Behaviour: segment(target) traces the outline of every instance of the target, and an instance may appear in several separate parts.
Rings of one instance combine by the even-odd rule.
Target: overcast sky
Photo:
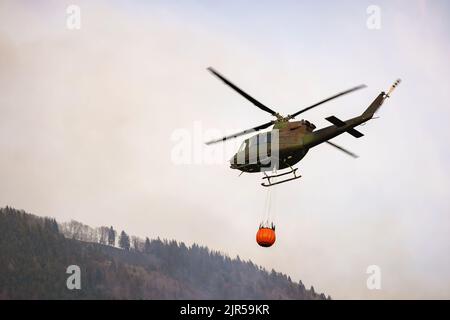
[[[450,298],[450,157],[449,148],[450,90],[450,7],[447,1],[324,1],[320,3],[293,1],[169,1],[1,1],[0,10],[0,206],[10,205],[39,215],[56,217],[60,221],[77,220],[93,226],[111,225],[135,235],[175,239],[191,244],[195,242],[282,272],[336,298]],[[332,114],[344,120],[361,113],[381,90],[386,90],[398,78],[404,80],[378,114],[379,118],[357,129],[366,135],[358,140],[347,134],[332,140],[361,156],[355,160],[324,144],[313,149],[298,165],[302,179],[274,188],[277,242],[270,250],[257,247],[255,234],[262,215],[267,191],[260,186],[261,174],[239,174],[226,163],[242,140],[208,147],[201,145],[207,138],[265,123],[272,118],[219,82],[204,69],[211,65],[268,106],[286,115],[333,94],[365,82],[369,87],[302,115],[319,128],[328,125],[324,118]],[[381,290],[367,290],[367,266],[378,265],[382,273]],[[81,8],[81,30],[67,29],[67,8],[72,3]],[[191,147],[183,164],[175,155],[181,136],[191,137]],[[380,29],[368,29],[368,6],[377,5],[380,10]]]

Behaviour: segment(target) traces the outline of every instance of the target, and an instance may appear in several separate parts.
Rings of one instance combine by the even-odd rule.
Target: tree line
[[[86,242],[97,243],[114,247],[116,246],[125,250],[131,250],[141,252],[149,252],[150,246],[150,239],[147,237],[143,239],[136,236],[130,236],[123,230],[118,234],[117,230],[112,226],[109,227],[105,226],[94,228],[72,219],[70,222],[60,223],[59,228],[62,234],[67,238]]]
[[[313,287],[306,289],[302,282],[293,282],[290,277],[274,270],[268,271],[250,261],[244,261],[238,256],[233,259],[223,253],[195,244],[188,246],[175,240],[143,239],[129,235],[123,230],[119,233],[112,227],[93,228],[76,221],[58,224],[55,219],[38,217],[9,207],[0,208],[0,298],[49,299],[214,299],[326,299],[325,295],[316,293]],[[82,291],[68,291],[65,285],[66,277],[65,269],[72,264],[78,264],[82,269],[83,278]]]

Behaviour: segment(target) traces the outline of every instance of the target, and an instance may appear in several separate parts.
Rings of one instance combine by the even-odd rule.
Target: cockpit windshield
[[[241,145],[238,151],[239,152],[243,152],[245,149],[248,143],[248,140],[244,140]]]

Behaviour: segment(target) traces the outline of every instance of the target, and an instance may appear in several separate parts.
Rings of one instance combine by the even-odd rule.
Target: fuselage
[[[301,161],[310,149],[339,135],[371,119],[374,113],[369,112],[342,122],[340,125],[332,125],[315,131],[315,126],[307,120],[296,121],[292,122],[282,122],[276,123],[271,131],[257,134],[245,140],[242,144],[239,150],[230,160],[230,168],[251,173],[265,171],[270,171],[274,169],[281,170],[290,167]],[[384,93],[383,93],[373,102],[381,105]]]

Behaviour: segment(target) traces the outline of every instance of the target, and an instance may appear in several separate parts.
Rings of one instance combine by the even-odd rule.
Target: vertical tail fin
[[[384,101],[385,97],[385,93],[383,92],[381,92],[377,97],[364,112],[362,115],[364,119],[371,119],[377,110],[380,108]]]
[[[384,93],[386,92],[381,92],[377,97],[371,104],[364,112],[362,115],[364,119],[371,119],[375,113],[381,106],[386,98],[389,98],[392,93],[396,87],[397,87],[401,80],[399,79],[394,82],[394,83],[390,88],[387,94]]]

